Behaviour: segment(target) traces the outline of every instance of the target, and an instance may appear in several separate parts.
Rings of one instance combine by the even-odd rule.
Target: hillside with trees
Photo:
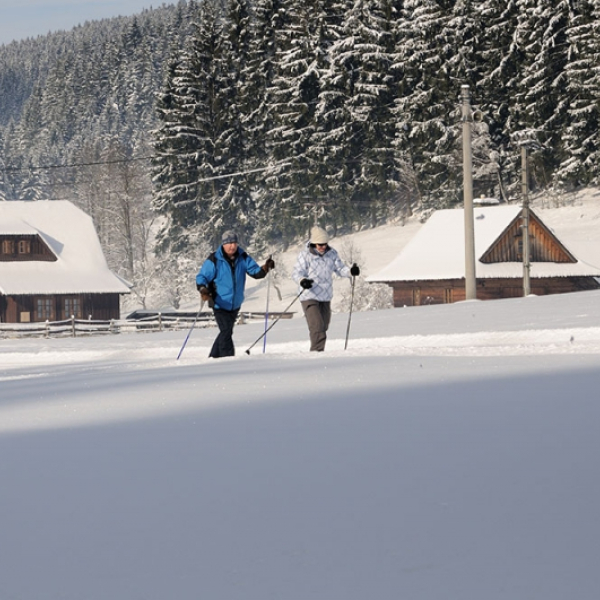
[[[519,134],[536,142],[530,153],[531,189],[571,190],[600,183],[600,4],[595,0],[436,0],[183,0],[135,16],[87,23],[74,30],[0,47],[0,199],[69,198],[93,216],[111,267],[133,282],[140,303],[163,301],[177,305],[190,289],[191,273],[224,228],[235,227],[253,249],[291,242],[316,221],[335,233],[372,226],[422,210],[456,205],[462,201],[461,85],[469,85],[473,103],[484,119],[473,127],[474,193],[510,201],[519,199],[521,180]]]

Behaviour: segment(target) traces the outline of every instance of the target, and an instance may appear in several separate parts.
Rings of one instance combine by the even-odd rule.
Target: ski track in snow
[[[389,356],[393,355],[456,356],[487,356],[549,354],[600,354],[600,327],[512,331],[489,331],[455,334],[416,335],[350,339],[348,348],[344,350],[345,339],[335,338],[327,341],[327,356]],[[161,366],[185,365],[212,362],[207,356],[210,347],[204,345],[188,346],[180,361],[175,360],[179,350],[176,343],[158,348],[99,350],[47,350],[41,353],[15,352],[2,352],[2,368],[0,372],[0,381],[47,376],[50,372],[37,370],[42,367],[56,367],[51,374],[84,368],[96,370],[138,369],[142,366],[155,368]],[[269,343],[265,354],[276,358],[315,359],[319,356],[309,352],[306,344],[301,342]],[[32,363],[36,364],[36,372],[28,374],[14,374],[10,371],[31,367]],[[233,360],[249,360],[241,346]],[[263,355],[261,347],[254,350],[251,356]]]

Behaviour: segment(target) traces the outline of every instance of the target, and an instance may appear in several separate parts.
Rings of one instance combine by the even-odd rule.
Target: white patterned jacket
[[[300,252],[293,270],[292,278],[298,285],[303,278],[313,279],[313,284],[311,288],[304,291],[300,297],[301,301],[313,299],[322,302],[332,301],[333,293],[333,273],[341,277],[351,277],[350,268],[343,263],[336,250],[328,246],[324,254],[319,254],[316,249],[308,242],[306,248]]]

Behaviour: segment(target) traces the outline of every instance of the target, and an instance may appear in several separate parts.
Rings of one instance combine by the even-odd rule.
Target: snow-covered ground
[[[348,314],[334,314],[326,353],[309,353],[306,325],[301,317],[281,321],[268,333],[265,353],[261,343],[244,352],[265,330],[261,322],[236,326],[237,357],[215,360],[206,358],[216,331],[212,328],[194,330],[180,360],[176,360],[186,331],[56,339],[0,340],[0,600],[597,600],[600,590],[600,480],[597,461],[600,454],[600,291],[573,294],[353,313],[347,351],[344,345]],[[592,229],[581,227],[579,241],[594,250]],[[372,258],[364,247],[366,265]]]

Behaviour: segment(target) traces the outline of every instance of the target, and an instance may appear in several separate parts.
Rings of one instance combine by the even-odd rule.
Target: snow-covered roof
[[[0,225],[1,225],[0,234],[5,235],[34,235],[38,233],[36,229],[21,219],[14,219],[8,218],[4,219],[3,216]]]
[[[465,251],[464,212],[461,208],[436,211],[397,257],[388,266],[366,279],[371,282],[381,282],[453,279],[465,277]],[[474,207],[474,217],[476,272],[476,278],[519,278],[523,276],[523,262],[503,262],[487,264],[479,261],[484,254],[521,212],[521,207],[515,205],[492,207]],[[578,260],[574,263],[531,262],[530,277],[600,276],[600,270]]]
[[[125,281],[109,270],[91,218],[69,201],[5,201],[0,203],[0,235],[39,235],[56,257],[57,261],[0,261],[0,293],[5,295],[30,294],[120,293],[129,293],[129,287]]]

